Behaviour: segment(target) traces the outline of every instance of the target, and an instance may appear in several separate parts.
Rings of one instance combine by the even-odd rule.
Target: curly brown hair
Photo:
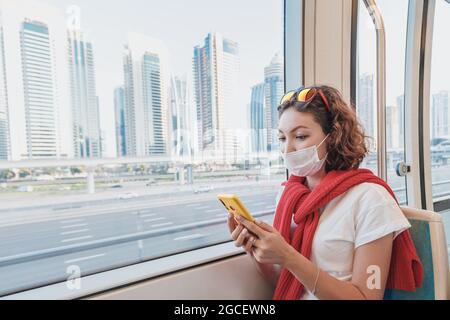
[[[329,135],[327,142],[327,150],[328,154],[325,168],[326,172],[337,170],[357,169],[368,152],[368,141],[369,137],[365,135],[364,130],[357,117],[354,107],[345,102],[340,92],[335,88],[328,86],[313,86],[322,90],[330,105],[330,112],[327,108],[319,94],[317,94],[311,102],[307,104],[299,102],[295,99],[291,99],[278,106],[279,118],[288,109],[293,107],[300,112],[306,112],[312,114],[316,122],[319,123],[324,133]]]

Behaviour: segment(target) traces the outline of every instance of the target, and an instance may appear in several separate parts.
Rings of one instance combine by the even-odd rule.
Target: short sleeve
[[[397,204],[383,204],[374,207],[365,212],[359,212],[356,220],[355,241],[355,248],[381,238],[391,233],[394,233],[394,239],[403,231],[411,227],[410,223],[408,221]]]

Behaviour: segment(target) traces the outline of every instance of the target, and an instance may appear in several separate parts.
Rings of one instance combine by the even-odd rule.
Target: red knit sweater
[[[342,194],[352,187],[364,182],[375,183],[384,186],[396,201],[395,195],[389,186],[381,179],[376,176],[368,169],[352,169],[344,171],[330,171],[316,188],[312,191],[303,184],[305,177],[291,176],[287,182],[283,183],[285,188],[278,204],[273,225],[282,235],[284,239],[300,252],[304,256],[310,260],[312,243],[319,219],[319,208],[323,207],[334,198]],[[421,286],[423,278],[423,268],[408,230],[406,230],[395,238],[393,243],[390,269],[386,287],[410,291],[414,291]],[[276,286],[273,299],[297,300],[301,297],[304,287],[289,270],[283,267]],[[292,214],[294,214],[294,220],[297,225],[291,240],[290,233]]]

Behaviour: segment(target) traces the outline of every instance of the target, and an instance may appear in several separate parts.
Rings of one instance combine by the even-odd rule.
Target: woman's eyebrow
[[[291,130],[290,129],[290,133],[300,128],[309,129],[308,127],[301,125],[299,126],[298,126],[294,128]],[[281,133],[285,133],[280,129],[277,130]]]

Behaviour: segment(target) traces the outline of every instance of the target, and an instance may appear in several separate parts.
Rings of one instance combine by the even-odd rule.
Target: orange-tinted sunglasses
[[[286,102],[291,100],[295,97],[296,101],[298,101],[307,104],[311,102],[315,97],[318,93],[321,96],[329,112],[330,111],[331,112],[330,106],[328,101],[321,89],[315,88],[314,87],[310,88],[302,88],[288,92],[281,98],[280,105]]]

